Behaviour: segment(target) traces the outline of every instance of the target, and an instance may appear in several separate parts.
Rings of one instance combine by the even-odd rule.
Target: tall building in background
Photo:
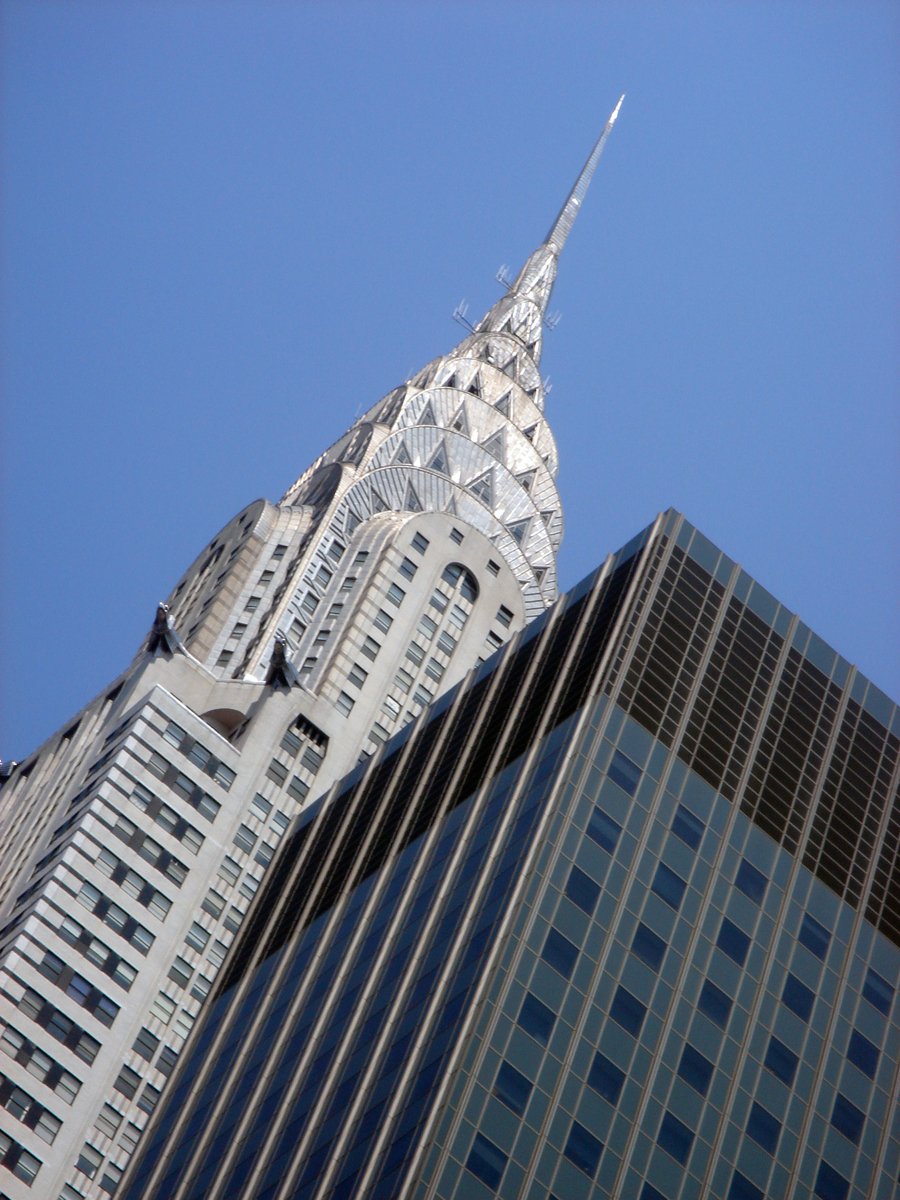
[[[376,404],[289,488],[278,505],[259,500],[237,515],[204,549],[157,613],[149,638],[128,671],[31,757],[3,771],[0,829],[0,1195],[17,1200],[34,1195],[71,1200],[113,1193],[280,840],[297,813],[557,599],[556,554],[562,535],[555,440],[545,418],[540,364],[543,322],[559,258],[615,118],[617,106],[545,240],[469,337]]]
[[[887,1200],[895,1195],[900,1164],[897,989],[900,984],[900,812],[897,802],[900,711],[679,514],[669,511],[432,708],[428,722],[397,734],[380,757],[360,766],[300,818],[284,845],[123,1190],[127,1200],[432,1200],[543,1200],[819,1197],[823,1200]]]

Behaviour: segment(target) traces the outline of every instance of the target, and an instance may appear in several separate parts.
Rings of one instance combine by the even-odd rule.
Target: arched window
[[[453,587],[458,588],[463,599],[473,603],[477,600],[479,593],[479,587],[475,576],[463,565],[455,562],[449,564],[442,573],[442,579]]]

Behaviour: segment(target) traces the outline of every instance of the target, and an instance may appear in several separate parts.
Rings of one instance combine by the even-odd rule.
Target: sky
[[[900,8],[875,2],[617,3],[192,2],[4,0],[0,7],[0,354],[2,531],[0,653],[0,758],[23,758],[129,664],[151,624],[156,606],[207,542],[245,504],[262,495],[276,501],[295,477],[368,406],[464,336],[451,314],[463,297],[474,320],[498,298],[497,267],[516,269],[542,240],[619,94],[627,96],[563,258],[552,305],[563,317],[546,339],[542,369],[553,385],[546,409],[559,444],[566,533],[560,557],[560,585],[567,590],[663,509],[673,505],[887,693],[900,696],[897,464],[900,267],[897,249]]]

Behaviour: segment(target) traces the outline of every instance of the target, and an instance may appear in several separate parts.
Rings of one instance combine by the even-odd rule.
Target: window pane
[[[789,1086],[792,1085],[798,1063],[798,1056],[794,1053],[776,1037],[771,1036],[764,1062],[765,1067]]]
[[[646,1013],[646,1007],[634,996],[620,985],[616,992],[610,1011],[610,1017],[635,1037],[639,1033]]]
[[[496,1078],[494,1088],[494,1094],[516,1113],[521,1115],[524,1111],[532,1089],[532,1084],[526,1077],[509,1063],[505,1061],[501,1063]]]
[[[894,989],[888,982],[873,969],[869,968],[863,989],[863,997],[877,1009],[885,1015],[889,1015],[893,999]]]
[[[625,1073],[609,1059],[597,1051],[587,1079],[588,1085],[611,1104],[617,1105],[625,1079]]]
[[[633,938],[632,947],[633,952],[655,971],[659,969],[666,951],[666,945],[665,941],[642,922],[638,927]]]
[[[672,832],[694,850],[700,845],[705,827],[700,819],[683,805],[679,805],[672,822]]]
[[[858,1144],[865,1118],[863,1112],[842,1095],[837,1094],[830,1123],[854,1144]]]
[[[727,918],[723,919],[716,945],[738,964],[743,966],[750,946],[750,938]]]
[[[656,872],[652,886],[652,890],[671,907],[676,910],[680,907],[686,885],[684,880],[663,863],[659,863]]]
[[[617,749],[613,754],[607,773],[609,778],[618,785],[631,796],[635,794],[642,772],[639,766]]]
[[[851,1036],[846,1057],[870,1078],[874,1079],[876,1073],[879,1056],[879,1052],[876,1046],[858,1031],[854,1030]]]
[[[466,1166],[469,1171],[494,1190],[499,1186],[508,1157],[492,1142],[479,1133],[476,1133]]]
[[[570,977],[579,953],[578,948],[552,926],[548,931],[542,952],[542,958],[565,978]]]
[[[763,873],[745,859],[740,864],[735,880],[735,886],[758,905],[764,897],[768,881]]]
[[[567,897],[587,914],[592,916],[600,891],[600,886],[590,877],[573,864],[570,871],[565,890]]]
[[[727,1025],[732,1005],[732,999],[710,980],[705,980],[698,999],[698,1009],[713,1022],[723,1028]]]
[[[822,1200],[845,1200],[849,1192],[849,1181],[841,1175],[832,1167],[828,1163],[823,1161],[819,1167],[814,1194]]]
[[[599,808],[595,807],[590,817],[586,831],[587,835],[610,853],[614,852],[622,827]]]
[[[698,1051],[691,1044],[685,1044],[678,1070],[678,1074],[702,1095],[706,1095],[714,1069],[713,1063]]]
[[[782,999],[786,1006],[804,1021],[808,1021],[811,1014],[814,1002],[814,993],[807,987],[793,974],[789,974],[785,983]]]
[[[738,1171],[734,1171],[728,1194],[728,1200],[766,1200],[763,1192],[749,1180]]]
[[[603,1148],[602,1142],[576,1121],[573,1122],[563,1154],[578,1167],[590,1176],[595,1174]]]
[[[523,1001],[518,1018],[518,1023],[527,1033],[546,1046],[555,1023],[555,1015],[551,1009],[530,993],[527,993]]]
[[[657,1140],[659,1145],[681,1164],[686,1163],[690,1152],[694,1136],[693,1132],[670,1112],[665,1112]]]
[[[801,924],[798,939],[804,946],[821,959],[825,959],[830,941],[830,932],[807,912]]]
[[[758,1103],[753,1103],[747,1125],[747,1134],[769,1153],[774,1154],[777,1147],[781,1126],[778,1120],[769,1112]]]

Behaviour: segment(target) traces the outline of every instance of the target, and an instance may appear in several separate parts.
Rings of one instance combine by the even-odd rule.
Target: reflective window
[[[578,948],[555,928],[551,927],[546,936],[541,956],[545,961],[565,978],[570,977],[579,953]]]
[[[574,865],[571,868],[565,889],[566,896],[575,904],[589,915],[592,915],[600,892],[600,887],[591,877]]]
[[[849,1060],[870,1078],[874,1079],[878,1064],[879,1052],[876,1046],[867,1038],[855,1029],[851,1035],[848,1047],[847,1056]]]
[[[770,1039],[763,1065],[787,1085],[792,1086],[799,1060],[797,1055],[773,1035]]]
[[[757,904],[763,900],[768,882],[765,875],[744,858],[739,867],[735,880],[735,886]]]
[[[815,1196],[825,1200],[845,1200],[849,1192],[849,1181],[827,1163],[823,1161],[820,1164],[814,1191]]]
[[[810,914],[806,913],[801,924],[798,936],[798,941],[820,959],[825,959],[830,941],[830,933],[827,928],[814,919]]]
[[[620,751],[615,749],[607,773],[608,777],[631,796],[635,794],[642,772],[640,767]]]
[[[666,1112],[661,1124],[657,1141],[661,1147],[681,1164],[685,1164],[689,1156],[694,1136],[693,1132],[683,1123],[670,1112]]]
[[[726,1027],[729,1018],[732,1005],[732,999],[708,978],[704,983],[698,998],[697,1007],[707,1017],[722,1028]]]
[[[619,985],[610,1009],[610,1017],[635,1037],[639,1033],[646,1013],[646,1006],[623,987]]]
[[[555,1022],[555,1015],[551,1009],[530,993],[526,993],[519,1013],[518,1024],[528,1033],[543,1045],[547,1044]]]
[[[863,1112],[840,1093],[836,1095],[831,1121],[832,1125],[853,1143],[858,1145],[865,1118]]]
[[[766,1200],[764,1192],[742,1174],[736,1170],[733,1175],[731,1185],[728,1192],[727,1200]]]
[[[783,1003],[803,1021],[808,1021],[811,1014],[815,998],[812,990],[805,985],[793,974],[789,974],[786,980],[782,996]]]
[[[894,988],[881,976],[873,968],[869,968],[863,988],[863,997],[879,1011],[889,1016],[894,994]]]
[[[685,881],[678,875],[663,863],[659,862],[652,885],[652,890],[671,907],[676,910],[680,907],[686,885]]]
[[[680,804],[677,809],[671,825],[672,832],[694,850],[700,845],[705,827],[702,821],[692,812]]]
[[[698,1092],[702,1095],[706,1095],[714,1069],[714,1064],[691,1045],[685,1044],[678,1070],[678,1074]]]
[[[610,853],[614,852],[621,830],[621,826],[598,807],[595,807],[588,822],[586,832],[589,837]]]
[[[747,1124],[747,1134],[770,1154],[775,1154],[781,1129],[780,1122],[767,1110],[754,1101]]]
[[[507,1161],[507,1157],[496,1145],[481,1134],[476,1133],[466,1166],[470,1172],[494,1190],[499,1186]]]
[[[566,1157],[588,1175],[593,1176],[597,1170],[603,1146],[599,1139],[574,1120],[563,1152]]]
[[[656,972],[660,968],[666,950],[666,942],[645,924],[639,923],[632,942],[632,951]]]
[[[611,1104],[617,1105],[625,1079],[625,1073],[609,1059],[601,1053],[597,1052],[587,1078],[588,1085]]]
[[[750,938],[727,918],[723,919],[716,945],[738,964],[743,966],[750,946]]]
[[[497,1073],[493,1091],[498,1098],[516,1113],[521,1115],[524,1111],[532,1089],[532,1083],[519,1071],[508,1062],[503,1061]]]

